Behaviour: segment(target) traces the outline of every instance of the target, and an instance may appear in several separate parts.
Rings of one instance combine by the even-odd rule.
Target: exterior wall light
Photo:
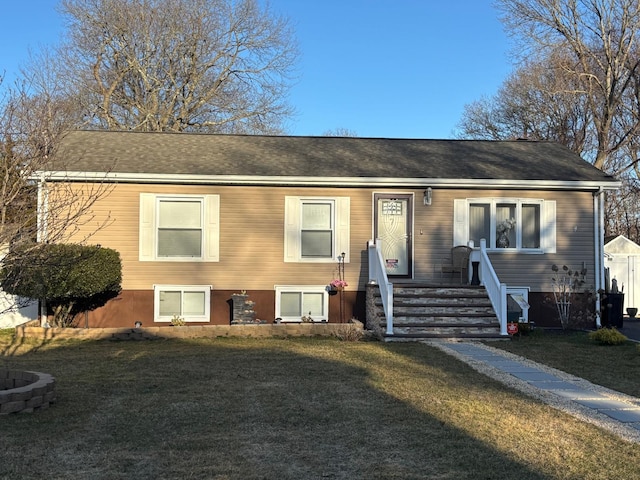
[[[424,205],[429,206],[431,205],[432,201],[432,189],[433,188],[429,187],[424,191]]]

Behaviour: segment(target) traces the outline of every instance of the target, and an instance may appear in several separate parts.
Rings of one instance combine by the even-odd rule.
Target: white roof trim
[[[547,189],[556,190],[569,189],[596,190],[600,189],[613,190],[620,188],[622,182],[616,181],[603,182],[597,181],[557,181],[533,180],[464,179],[369,177],[326,177],[280,176],[222,175],[164,174],[102,172],[56,171],[39,173],[32,178],[39,179],[43,177],[49,181],[102,181],[128,183],[204,184],[245,185],[289,185],[293,186],[362,187],[397,187],[402,186],[452,188],[490,188],[497,187],[505,189]]]

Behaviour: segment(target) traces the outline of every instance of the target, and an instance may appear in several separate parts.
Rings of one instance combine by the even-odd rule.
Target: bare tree
[[[341,127],[332,130],[328,130],[323,132],[322,136],[337,137],[358,137],[356,132],[347,128]]]
[[[583,97],[568,92],[574,82],[572,77],[565,75],[559,56],[555,55],[542,62],[526,62],[507,79],[493,98],[485,98],[465,106],[463,116],[458,126],[458,136],[462,138],[475,138],[495,140],[505,140],[519,138],[558,141],[580,154],[590,154],[592,141],[590,116]]]
[[[91,212],[92,205],[112,188],[106,184],[58,184],[57,188],[48,188],[44,172],[52,170],[65,170],[63,165],[53,165],[52,160],[60,142],[69,126],[69,107],[65,100],[39,89],[35,83],[2,90],[0,100],[0,247],[4,253],[18,246],[25,252],[38,240],[55,243],[68,241],[84,224],[91,223],[96,227],[91,232],[98,230],[109,218],[96,219]],[[38,203],[47,208],[38,212]],[[12,305],[11,309],[21,305]]]
[[[457,135],[463,138],[475,138],[502,140],[523,137],[531,139],[557,141],[589,160],[595,161],[597,150],[598,138],[595,126],[592,121],[586,93],[580,93],[574,76],[566,74],[561,62],[555,62],[551,59],[534,64],[528,62],[519,68],[503,85],[493,98],[480,100],[466,106]],[[622,234],[635,241],[640,241],[640,187],[638,180],[640,151],[640,137],[632,135],[616,149],[609,152],[605,166],[608,172],[619,178],[624,184],[618,192],[607,192],[606,217],[606,231],[608,236]],[[628,126],[636,122],[627,108],[627,113],[618,115],[611,130],[613,136],[630,131]],[[626,97],[624,105],[633,105],[635,100]],[[625,97],[635,96],[635,88],[627,91]]]
[[[606,236],[612,236],[623,235],[636,243],[640,243],[640,218],[637,214],[640,210],[640,186],[636,178],[624,177],[622,180],[622,188],[616,192],[607,192],[607,201],[605,205],[606,231]]]
[[[152,131],[199,131],[223,133],[278,133],[282,123],[292,112],[285,101],[299,51],[287,19],[275,15],[256,0],[61,0],[61,10],[68,20],[68,40],[59,51],[66,95],[80,100],[88,124],[101,128]]]
[[[503,13],[503,20],[508,30],[518,41],[518,50],[522,56],[548,57],[552,52],[564,51],[563,70],[574,78],[577,88],[565,90],[585,99],[596,140],[593,162],[596,167],[605,170],[611,154],[623,148],[638,131],[639,112],[637,98],[628,93],[634,89],[640,66],[639,44],[640,20],[640,3],[636,0],[497,0],[497,4]]]
[[[623,235],[640,244],[640,189],[638,157],[640,159],[640,139],[634,137],[621,149],[610,155],[608,163],[610,172],[622,181],[622,187],[617,191],[607,193],[607,198],[605,215],[606,221],[606,235],[611,236]],[[634,159],[631,163],[630,169],[630,161]]]
[[[638,239],[638,208],[640,204],[639,175],[640,130],[640,5],[636,0],[497,0],[507,30],[516,40],[517,55],[521,62],[519,68],[492,99],[485,99],[466,106],[458,136],[499,139],[521,137],[558,141],[590,161],[597,167],[620,178],[624,187],[618,192],[608,194],[606,217],[607,235],[624,234],[633,239]]]

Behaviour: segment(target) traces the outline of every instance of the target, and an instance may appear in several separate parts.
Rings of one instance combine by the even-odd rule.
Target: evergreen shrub
[[[624,343],[628,341],[628,338],[616,329],[614,328],[601,328],[596,331],[589,333],[589,338],[594,341],[602,345],[619,345]]]

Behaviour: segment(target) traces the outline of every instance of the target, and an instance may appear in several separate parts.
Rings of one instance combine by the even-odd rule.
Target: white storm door
[[[413,198],[411,194],[396,195],[376,194],[374,198],[375,208],[375,238],[381,240],[381,250],[387,274],[391,276],[412,277],[412,203]]]

